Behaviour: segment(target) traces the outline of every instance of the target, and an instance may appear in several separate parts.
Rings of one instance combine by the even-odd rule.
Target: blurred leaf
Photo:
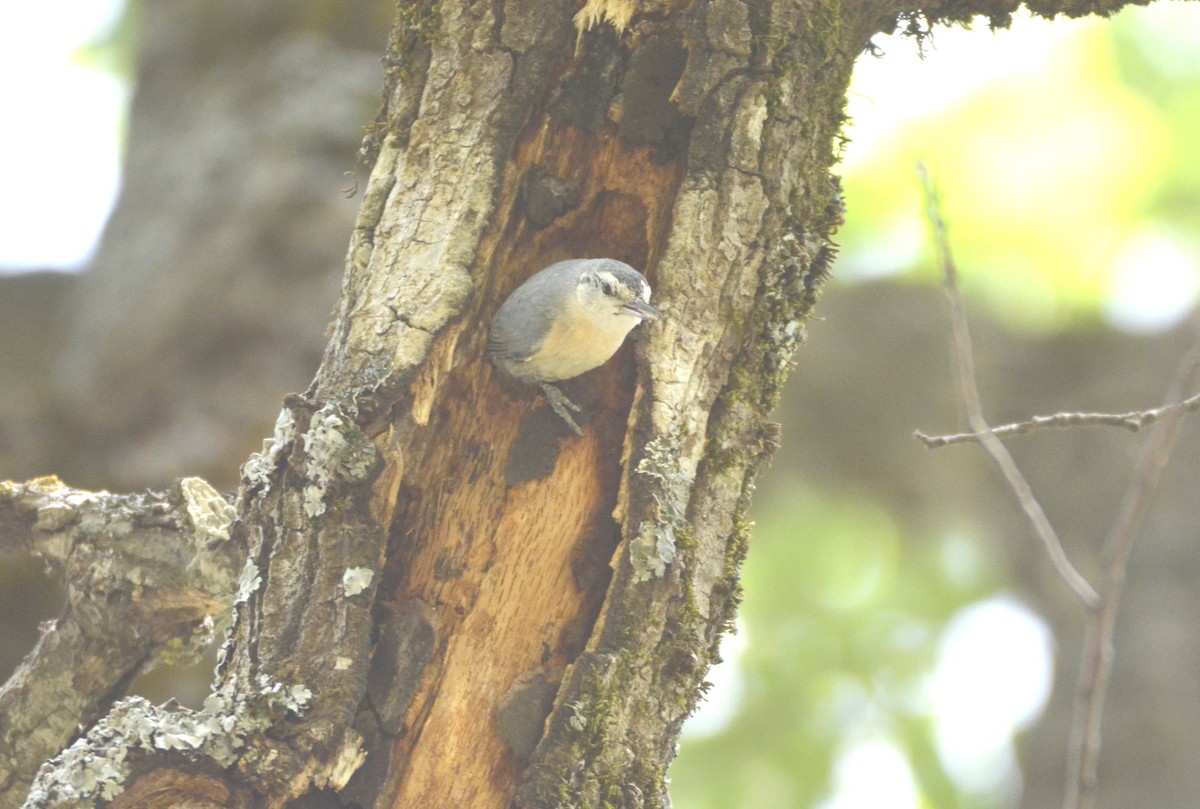
[[[762,508],[743,578],[746,596],[739,623],[748,645],[733,661],[742,683],[737,713],[724,729],[701,739],[684,735],[683,754],[673,769],[675,806],[687,809],[811,806],[829,791],[833,759],[846,743],[870,732],[891,737],[902,730],[910,734],[914,723],[929,725],[920,685],[932,669],[937,631],[952,613],[987,590],[980,577],[967,586],[942,563],[939,543],[904,543],[894,519],[882,507],[858,495],[823,493],[797,483]],[[947,782],[941,771],[920,776],[936,786]]]
[[[866,277],[903,271],[931,281],[937,272],[924,231],[923,214],[912,167],[917,158],[926,162],[940,187],[966,289],[1013,322],[1028,326],[1058,328],[1095,319],[1114,290],[1112,278],[1127,243],[1152,219],[1170,221],[1195,233],[1200,211],[1200,71],[1194,49],[1166,46],[1166,41],[1186,41],[1146,22],[1154,9],[1129,9],[1113,23],[1059,21],[1041,24],[1060,33],[1034,70],[1019,57],[1019,45],[990,42],[986,33],[938,32],[939,37],[975,37],[982,49],[1007,48],[1008,62],[987,82],[924,118],[896,120],[888,136],[866,135],[869,153],[847,149],[846,195],[849,215],[842,235],[845,275]],[[939,63],[935,53],[923,66],[971,72],[972,65]],[[1138,45],[1138,33],[1153,30],[1158,46]],[[865,97],[880,96],[880,90],[863,88]],[[909,91],[920,93],[917,74]]]

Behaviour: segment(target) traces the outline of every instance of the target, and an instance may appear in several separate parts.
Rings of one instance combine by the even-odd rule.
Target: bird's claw
[[[580,406],[571,401],[556,387],[547,383],[541,383],[540,386],[553,410],[561,417],[575,434],[582,435],[582,431],[571,415],[572,411],[577,413],[581,411]]]

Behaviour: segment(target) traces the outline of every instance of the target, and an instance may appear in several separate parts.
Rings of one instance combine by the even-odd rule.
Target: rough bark
[[[0,483],[0,552],[37,555],[70,583],[68,603],[58,620],[44,628],[40,642],[0,691],[0,806],[19,806],[38,767],[104,713],[138,673],[161,659],[188,660],[211,642],[215,620],[227,611],[241,555],[228,543],[233,507],[205,482],[197,478],[182,479],[168,493],[125,496],[72,490],[51,477],[24,484]]]
[[[383,115],[366,147],[376,163],[364,192],[331,341],[310,390],[286,401],[271,443],[244,467],[233,535],[247,551],[233,626],[210,702],[195,715],[123,702],[80,744],[44,770],[29,805],[113,798],[114,806],[192,805],[273,806],[334,791],[363,806],[665,806],[665,767],[738,599],[737,570],[746,542],[745,512],[755,473],[777,440],[767,419],[829,263],[841,203],[830,171],[850,67],[874,31],[889,28],[903,9],[880,4],[766,4],[721,0],[689,6],[590,2],[580,13],[530,0],[491,4],[402,4],[391,44]],[[591,255],[618,257],[647,272],[666,317],[612,363],[571,386],[590,417],[581,438],[567,435],[529,391],[499,384],[484,358],[486,323],[501,299],[528,274],[559,258]],[[973,10],[964,5],[926,12],[953,20]],[[1010,6],[979,9],[1001,20]]]

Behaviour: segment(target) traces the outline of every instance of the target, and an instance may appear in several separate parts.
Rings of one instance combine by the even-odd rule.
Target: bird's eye
[[[601,288],[603,292],[606,296],[612,296],[614,293],[613,286],[609,282],[605,281],[601,283]]]

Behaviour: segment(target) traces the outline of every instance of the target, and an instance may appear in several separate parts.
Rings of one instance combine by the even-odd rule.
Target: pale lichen
[[[628,27],[637,8],[637,4],[632,0],[588,0],[575,16],[574,21],[577,30],[580,35],[604,22],[610,23],[619,35],[623,33]]]
[[[362,593],[370,584],[374,575],[374,571],[368,568],[358,567],[346,569],[343,574],[342,584],[344,592],[346,596],[353,596]]]
[[[245,604],[262,583],[259,567],[251,559],[247,559],[238,581],[238,589],[234,604]]]
[[[133,531],[135,514],[129,506],[115,499],[105,490],[91,494],[87,494],[79,498],[78,508],[78,525],[86,533],[92,535],[103,535],[115,538],[129,535]]]
[[[686,514],[687,497],[693,477],[682,469],[679,450],[682,440],[680,435],[662,436],[647,444],[644,456],[637,466],[636,472],[655,481],[653,496],[657,506],[657,518],[644,520],[639,524],[637,534],[630,542],[630,559],[636,582],[662,577],[668,565],[675,561],[678,533],[687,527]]]
[[[291,410],[285,406],[278,415],[272,436],[263,440],[262,451],[251,455],[241,469],[242,477],[250,487],[268,487],[270,475],[281,452],[295,437],[295,421]]]
[[[78,508],[70,501],[70,497],[46,503],[37,509],[37,519],[33,528],[37,530],[50,533],[61,530],[74,522],[78,519]]]
[[[378,460],[378,452],[374,445],[342,411],[336,404],[329,403],[315,413],[306,432],[301,436],[306,454],[303,470],[311,485],[304,488],[304,508],[309,517],[317,517],[326,511],[325,498],[334,480],[352,483],[364,481],[375,468]]]
[[[348,730],[346,735],[334,758],[315,781],[315,786],[322,788],[331,788],[339,791],[344,788],[354,774],[366,760],[367,753],[363,746],[361,736],[352,730]]]
[[[24,805],[24,809],[58,806],[93,807],[98,800],[111,800],[124,791],[134,755],[159,751],[176,751],[191,760],[210,759],[223,769],[236,763],[250,736],[261,734],[286,714],[300,715],[312,701],[312,691],[300,684],[285,686],[260,676],[257,688],[250,694],[211,693],[200,712],[169,705],[156,707],[140,696],[122,700],[83,737],[41,767]]]
[[[236,510],[216,489],[199,477],[188,477],[180,479],[179,484],[187,513],[195,531],[197,540],[202,547],[214,541],[228,541],[230,527],[236,516]]]
[[[304,487],[302,493],[302,501],[305,514],[310,517],[317,517],[326,512],[326,506],[324,501],[325,491],[323,486],[312,484]]]
[[[178,483],[188,517],[193,529],[191,540],[195,552],[187,566],[186,575],[189,581],[204,583],[205,590],[213,594],[220,603],[227,604],[234,590],[239,551],[230,544],[231,528],[238,512],[211,484],[198,477],[182,478]]]

